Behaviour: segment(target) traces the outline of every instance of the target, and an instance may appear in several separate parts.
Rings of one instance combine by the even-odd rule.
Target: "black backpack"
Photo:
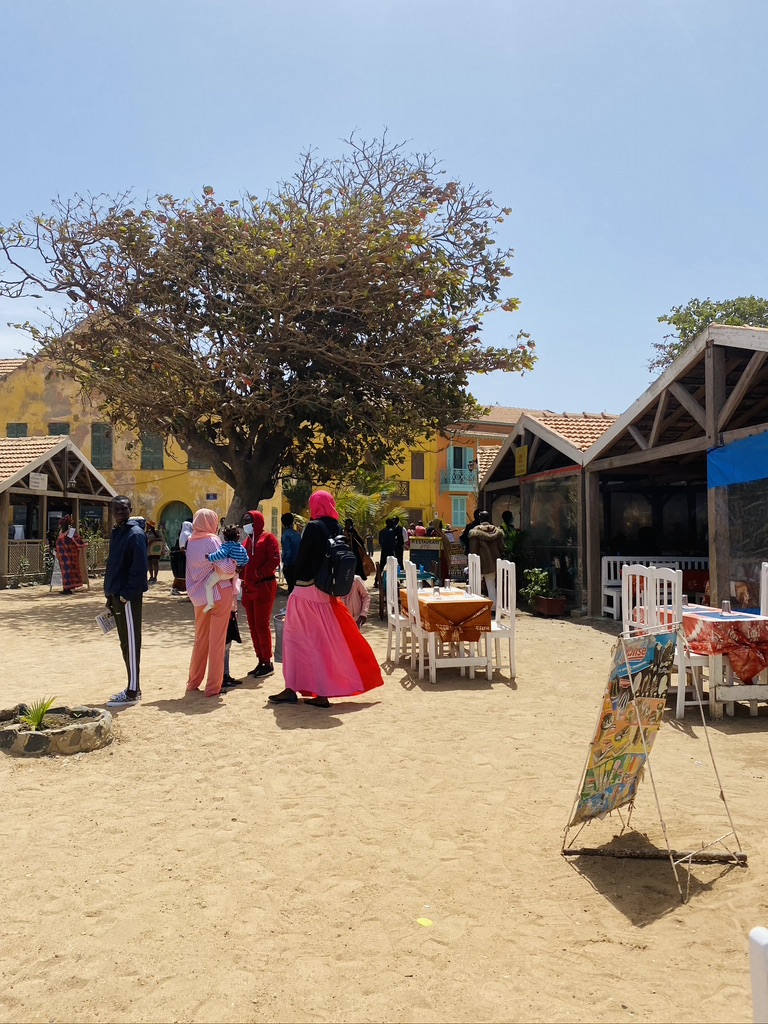
[[[343,597],[349,594],[352,588],[357,565],[357,558],[350,548],[343,533],[331,536],[328,528],[324,523],[320,523],[328,538],[323,561],[315,574],[314,582],[316,587],[323,592],[336,597]]]

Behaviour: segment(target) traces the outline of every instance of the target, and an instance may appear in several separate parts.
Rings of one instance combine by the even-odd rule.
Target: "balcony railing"
[[[440,472],[440,483],[442,491],[450,491],[462,493],[470,492],[476,488],[477,484],[477,472],[473,469],[447,469]]]
[[[463,469],[451,469],[441,471],[441,484],[452,486],[454,485],[461,486],[474,486],[477,481],[477,475],[475,470]]]

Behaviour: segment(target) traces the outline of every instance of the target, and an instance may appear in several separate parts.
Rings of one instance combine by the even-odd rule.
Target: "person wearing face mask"
[[[244,546],[248,555],[248,563],[241,572],[242,592],[242,603],[246,613],[250,633],[258,663],[249,675],[259,679],[273,674],[272,651],[272,638],[270,622],[277,591],[277,572],[280,561],[280,550],[277,538],[264,530],[265,519],[262,513],[257,510],[250,510],[243,518]]]

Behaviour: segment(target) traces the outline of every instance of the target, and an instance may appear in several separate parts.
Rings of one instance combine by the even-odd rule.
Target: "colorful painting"
[[[571,825],[598,818],[634,801],[647,757],[651,750],[662,720],[677,641],[676,632],[660,632],[630,638],[614,647],[610,677],[602,700],[602,710],[592,745],[581,791]]]

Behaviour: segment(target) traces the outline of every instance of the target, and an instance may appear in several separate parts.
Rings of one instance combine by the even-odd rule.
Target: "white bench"
[[[601,560],[601,614],[609,616],[617,620],[622,618],[621,597],[622,585],[621,581],[622,565],[631,564],[679,569],[684,571],[709,569],[709,559],[704,557],[604,556]]]

